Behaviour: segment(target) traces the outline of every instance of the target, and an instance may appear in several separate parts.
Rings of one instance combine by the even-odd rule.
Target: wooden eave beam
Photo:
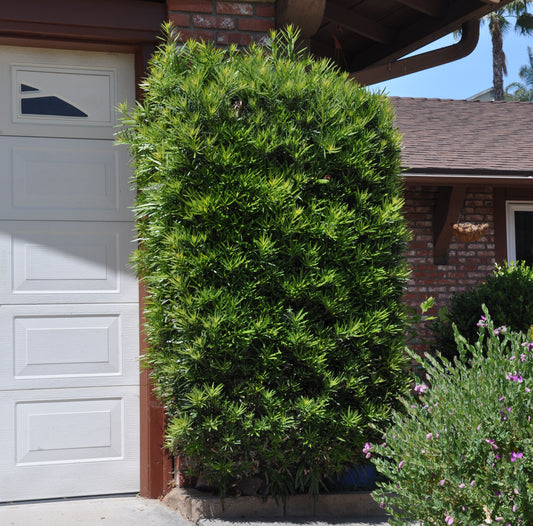
[[[456,0],[450,2],[450,6],[443,17],[433,18],[428,18],[426,23],[421,24],[419,20],[409,26],[401,27],[393,40],[387,45],[377,43],[363,51],[354,54],[350,57],[349,70],[354,73],[369,67],[390,63],[413,52],[430,43],[454,31],[470,20],[478,20],[495,9],[507,5],[511,0],[501,0],[498,4],[486,3],[479,0]]]
[[[389,28],[370,19],[361,15],[355,13],[337,4],[327,1],[324,12],[324,19],[328,21],[336,24],[366,38],[382,44],[386,44],[392,40],[394,36],[394,32]]]
[[[433,216],[434,261],[435,265],[444,265],[448,264],[448,252],[449,246],[453,232],[452,225],[457,222],[461,212],[466,192],[466,186],[462,185],[458,185],[451,187],[440,187]]]
[[[426,15],[434,17],[440,17],[445,13],[447,5],[444,1],[440,0],[396,0],[400,3]]]
[[[94,42],[139,44],[156,42],[160,31],[161,23],[168,17],[165,3],[147,2],[135,0],[76,0],[74,9],[70,0],[46,0],[46,9],[44,9],[42,0],[24,0],[24,2],[0,2],[0,36],[36,38],[41,37],[52,40],[90,41]]]
[[[291,24],[297,26],[300,30],[302,39],[307,39],[316,34],[323,20],[326,0],[276,0],[276,25],[280,27]]]

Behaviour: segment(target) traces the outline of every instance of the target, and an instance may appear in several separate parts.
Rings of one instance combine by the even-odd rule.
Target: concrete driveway
[[[151,500],[133,496],[94,498],[42,501],[0,505],[0,526],[6,526],[190,526],[194,526],[176,512],[167,507],[158,500]],[[199,521],[199,526],[313,526],[388,526],[386,522],[360,519],[344,519],[337,521],[304,520],[300,521],[281,521],[277,520],[263,521],[259,520],[242,522],[203,519]]]
[[[133,496],[129,497],[113,497],[61,500],[10,504],[0,505],[0,525],[5,526],[171,526],[192,526],[189,522],[157,500],[151,500]]]

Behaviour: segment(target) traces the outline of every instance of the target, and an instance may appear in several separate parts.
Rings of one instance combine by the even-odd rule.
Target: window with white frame
[[[507,258],[509,262],[518,261],[525,261],[527,265],[533,266],[533,202],[506,202],[507,228]]]

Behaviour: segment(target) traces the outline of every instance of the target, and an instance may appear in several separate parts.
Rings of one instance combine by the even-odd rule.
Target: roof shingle
[[[426,173],[474,174],[533,175],[533,103],[525,102],[500,102],[391,97],[391,101],[396,113],[396,124],[403,136],[402,164],[409,172]]]

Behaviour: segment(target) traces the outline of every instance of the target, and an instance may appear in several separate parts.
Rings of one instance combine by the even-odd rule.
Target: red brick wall
[[[182,41],[191,38],[198,40],[213,41],[218,45],[227,45],[233,43],[244,46],[252,41],[259,41],[267,35],[270,29],[275,29],[275,0],[259,2],[252,0],[245,2],[206,0],[168,0],[168,18],[178,27]]]
[[[494,267],[495,257],[493,187],[472,187],[467,189],[460,221],[476,223],[489,223],[489,228],[486,235],[477,242],[461,242],[453,236],[449,248],[449,265],[434,265],[433,260],[433,237],[432,222],[437,192],[437,187],[407,186],[405,194],[405,213],[414,237],[408,246],[407,258],[412,270],[406,296],[407,304],[416,308],[429,296],[435,297],[435,305],[437,309],[449,304],[452,294],[466,290],[469,286],[482,282],[487,274],[491,273]]]

